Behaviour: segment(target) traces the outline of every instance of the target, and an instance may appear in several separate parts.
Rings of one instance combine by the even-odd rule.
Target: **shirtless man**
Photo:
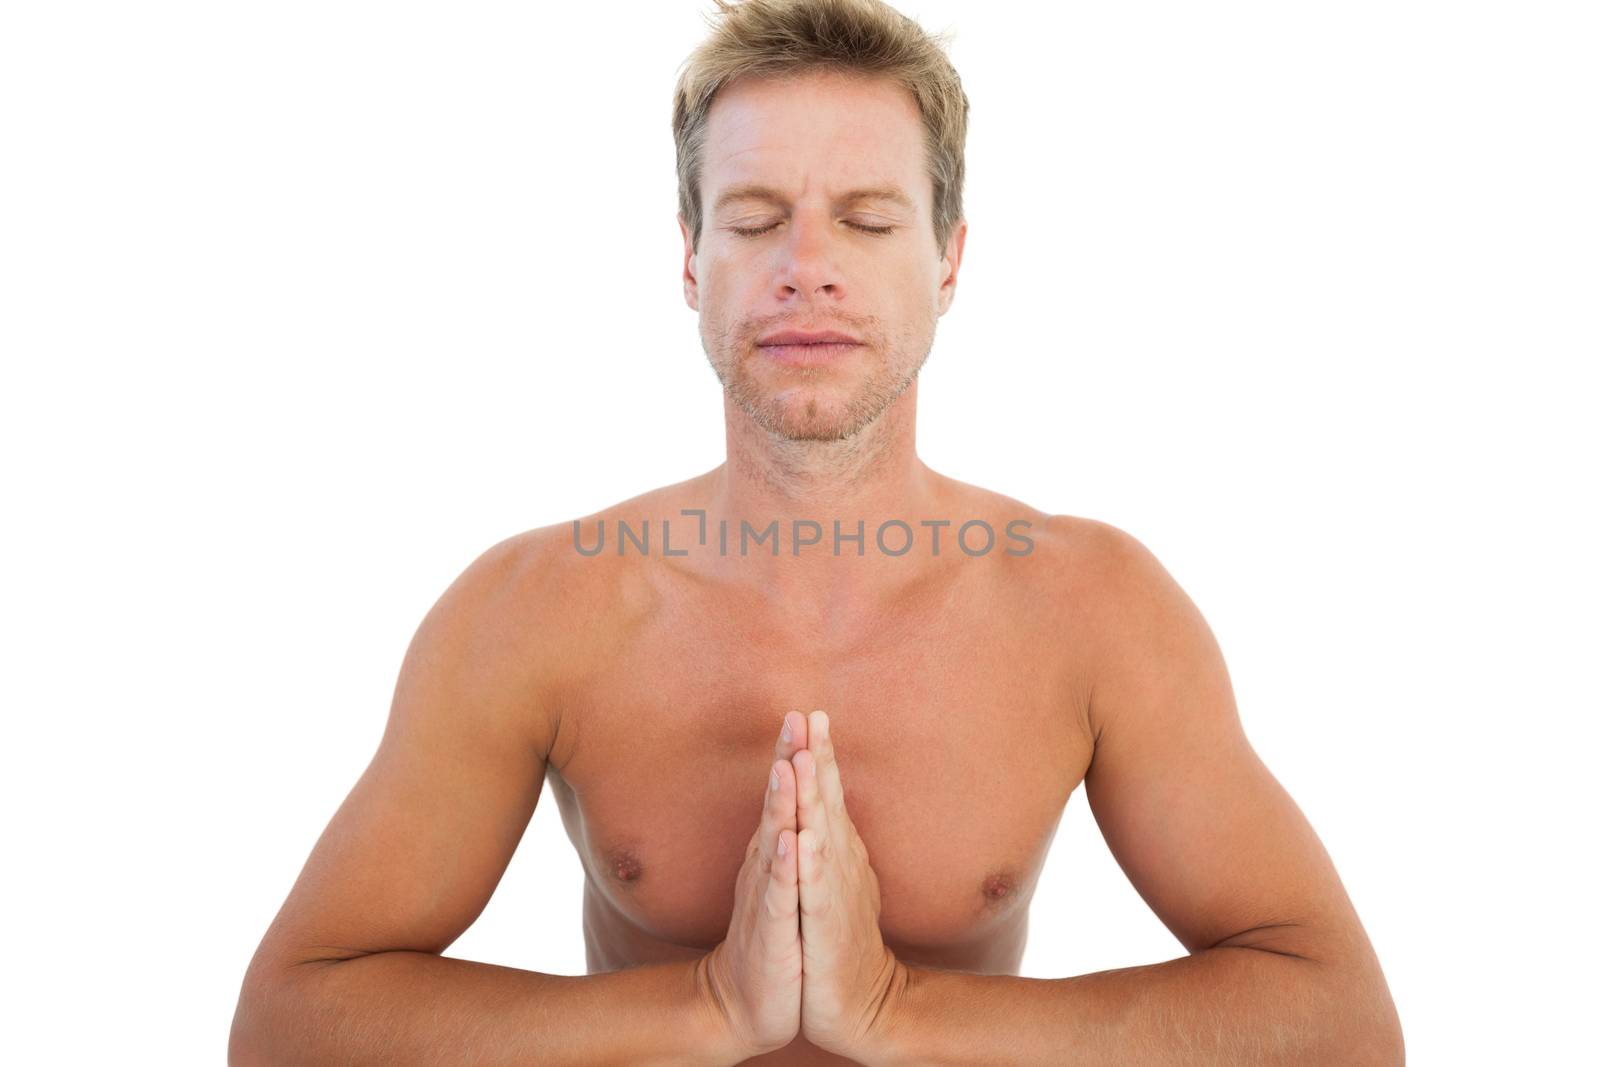
[[[711,471],[568,524],[537,529],[496,544],[464,570],[422,622],[403,662],[388,725],[374,758],[325,831],[247,970],[230,1043],[230,1063],[771,1064],[1401,1064],[1401,1026],[1372,947],[1320,840],[1243,735],[1222,656],[1199,611],[1140,542],[1105,523],[1040,511],[929,470],[914,450],[916,377],[953,297],[966,234],[959,198],[967,99],[937,45],[878,4],[816,5],[813,20],[754,2],[733,11],[690,61],[677,101],[686,297],[725,395],[727,460]],[[1138,891],[1191,955],[1159,964],[1056,979],[1019,978],[1033,889],[1069,796],[1080,782],[1109,847]],[[586,976],[550,975],[442,956],[482,911],[517,846],[547,779],[585,871]],[[817,69],[841,37],[858,42],[855,67]],[[841,333],[848,342],[808,344],[788,334]]]

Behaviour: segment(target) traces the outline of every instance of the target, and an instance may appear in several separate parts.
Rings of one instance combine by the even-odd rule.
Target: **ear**
[[[958,273],[964,250],[964,243],[967,230],[967,221],[961,218],[953,229],[941,261],[941,281],[938,293],[938,311],[941,316],[947,311],[954,297]]]
[[[697,266],[692,236],[680,214],[678,218],[679,229],[683,237],[685,261],[683,278],[685,301],[691,309],[698,311],[698,284],[696,276]]]

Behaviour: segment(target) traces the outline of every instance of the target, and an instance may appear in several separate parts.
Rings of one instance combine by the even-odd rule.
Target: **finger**
[[[796,813],[801,833],[810,830],[819,852],[826,852],[832,839],[829,817],[820,792],[816,757],[811,749],[799,751],[790,762],[795,773],[796,785]]]
[[[815,758],[818,784],[823,803],[829,812],[839,818],[845,817],[844,791],[832,742],[830,721],[826,711],[817,710],[810,713],[808,720],[808,749]]]
[[[792,834],[798,829],[795,801],[795,780],[793,764],[788,760],[778,759],[770,766],[766,795],[758,837],[764,862],[769,865],[774,860],[780,833],[787,830]]]
[[[799,908],[797,838],[792,829],[784,829],[776,837],[775,854],[763,896],[763,920],[772,930],[772,944],[780,944],[785,937],[792,938],[795,932]]]
[[[822,932],[822,928],[815,925],[807,927],[807,923],[824,922],[831,912],[829,895],[830,889],[826,876],[827,857],[820,852],[815,830],[808,826],[796,835],[797,889],[802,920],[802,934],[807,936],[807,944],[813,943]]]
[[[808,728],[807,717],[799,711],[791,711],[784,716],[782,727],[775,749],[775,758],[791,759],[795,752],[806,747]]]

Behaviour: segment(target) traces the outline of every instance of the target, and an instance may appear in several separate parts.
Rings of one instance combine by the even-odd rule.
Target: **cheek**
[[[737,264],[719,263],[718,268],[709,275],[702,287],[703,296],[720,310],[718,314],[728,318],[738,318],[739,309],[751,303],[759,289],[757,271],[738,269]]]
[[[895,268],[891,276],[895,280],[894,299],[899,307],[908,312],[914,311],[919,312],[923,308],[936,305],[939,277],[937,264],[919,257],[909,257]]]
[[[897,286],[892,293],[885,294],[883,306],[896,323],[898,331],[916,336],[926,333],[936,321],[938,316],[938,296],[930,280],[918,278]]]

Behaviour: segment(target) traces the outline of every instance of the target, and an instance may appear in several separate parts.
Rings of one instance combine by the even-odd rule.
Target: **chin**
[[[756,422],[769,432],[788,440],[803,441],[836,441],[851,437],[877,418],[881,411],[868,411],[835,399],[791,395],[763,406],[751,413]]]
[[[782,375],[763,373],[767,368],[732,361],[717,368],[718,375],[733,402],[758,426],[778,438],[795,441],[839,441],[854,436],[880,418],[904,388],[890,387],[878,373],[838,374],[836,367],[810,371],[806,368],[792,369]]]

